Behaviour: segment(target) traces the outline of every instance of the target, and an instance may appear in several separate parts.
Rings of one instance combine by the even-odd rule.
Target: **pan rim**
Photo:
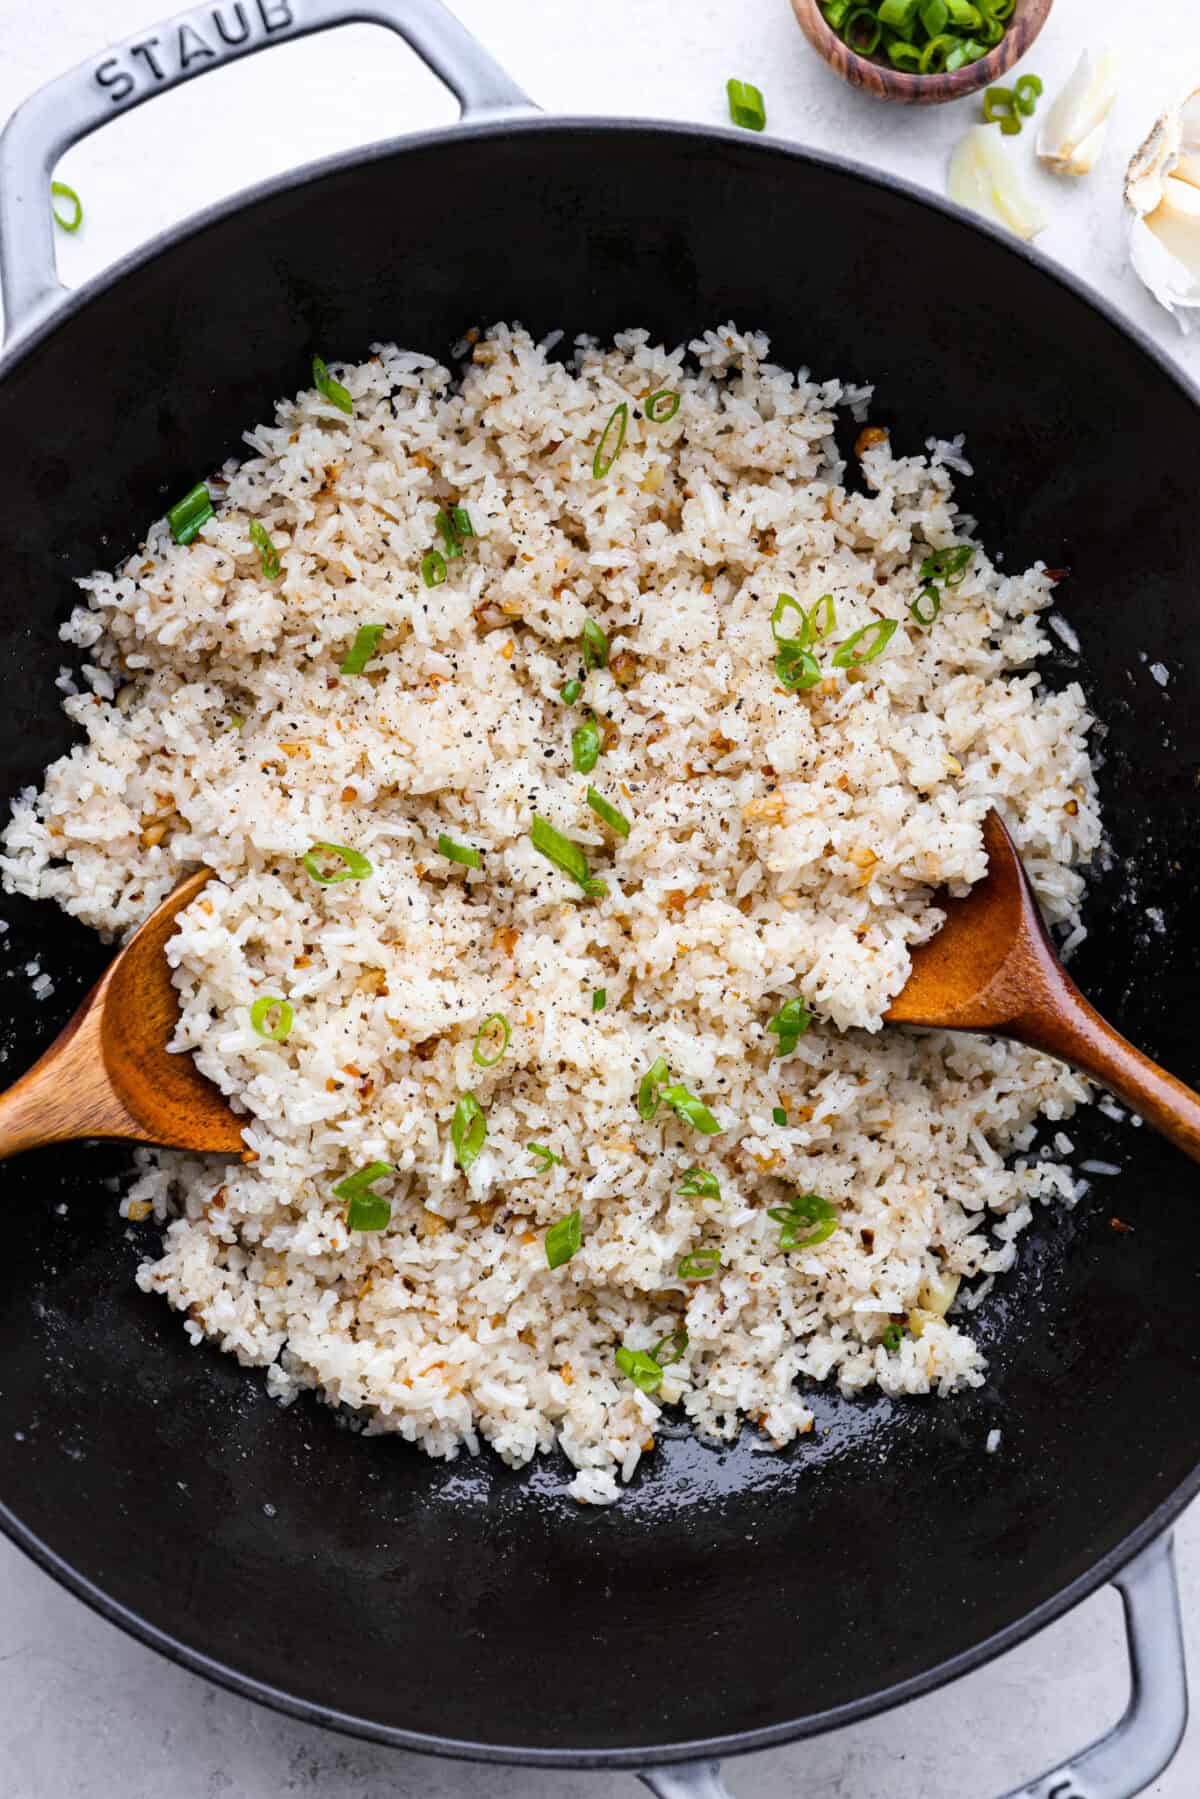
[[[866,1720],[959,1679],[1040,1631],[1098,1590],[1171,1525],[1200,1490],[1200,1461],[1185,1479],[1110,1551],[1072,1581],[1009,1625],[919,1674],[844,1704],[794,1720],[740,1732],[639,1748],[539,1747],[475,1742],[384,1725],[290,1693],[210,1657],[118,1601],[79,1573],[0,1499],[0,1530],[50,1576],[92,1610],[169,1661],[278,1713],[386,1746],[449,1758],[501,1764],[626,1770],[766,1750]],[[1133,345],[1194,405],[1200,407],[1200,385],[1149,334],[1082,278],[948,199],[899,176],[766,134],[752,138],[734,128],[678,120],[541,113],[531,106],[369,144],[318,159],[240,190],[150,238],[54,303],[0,352],[0,382],[85,306],[172,248],[239,212],[309,183],[391,157],[459,141],[553,132],[646,135],[723,142],[752,155],[782,157],[836,175],[848,175],[869,187],[896,194],[980,234],[1078,299]]]

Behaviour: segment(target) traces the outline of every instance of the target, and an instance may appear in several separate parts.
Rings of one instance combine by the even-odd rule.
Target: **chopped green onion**
[[[721,1129],[711,1111],[682,1084],[676,1083],[659,1088],[659,1097],[684,1121],[703,1134],[708,1135],[719,1134]]]
[[[830,635],[836,624],[836,609],[832,593],[824,593],[815,603],[809,615],[809,628],[812,641],[820,641]]]
[[[267,995],[257,999],[250,1008],[250,1023],[253,1030],[265,1039],[280,1043],[287,1039],[294,1021],[294,1010],[288,1002],[280,997]],[[278,1017],[273,1025],[267,1023],[269,1015],[277,1009]]]
[[[701,1281],[711,1278],[721,1266],[721,1251],[714,1247],[703,1247],[683,1258],[677,1272],[677,1279]]]
[[[948,34],[943,34],[934,37],[925,45],[921,53],[919,63],[919,72],[923,74],[943,72],[947,65],[949,57],[958,47],[958,40]]]
[[[494,1013],[485,1018],[478,1029],[473,1050],[473,1061],[482,1068],[488,1069],[496,1065],[503,1057],[508,1047],[511,1036],[511,1028],[506,1016],[500,1013]],[[494,1027],[498,1027],[502,1037],[495,1055],[487,1056],[483,1051],[483,1039]]]
[[[587,790],[587,803],[593,811],[610,829],[623,838],[629,837],[631,822],[594,788],[590,786]]]
[[[344,675],[362,675],[367,664],[375,654],[379,641],[386,628],[384,624],[371,624],[360,627],[352,644],[340,666],[339,672]]]
[[[767,1031],[778,1035],[777,1057],[785,1057],[795,1050],[799,1037],[807,1031],[813,1016],[800,997],[793,997],[784,1004],[766,1027]]]
[[[780,1247],[786,1254],[793,1249],[814,1247],[828,1239],[838,1227],[836,1208],[816,1193],[793,1195],[787,1205],[768,1208],[768,1217],[781,1224]],[[809,1227],[806,1234],[801,1234],[803,1227]]]
[[[894,1353],[899,1350],[902,1340],[902,1330],[900,1325],[893,1320],[885,1329],[882,1335],[882,1346],[890,1353]]]
[[[628,421],[629,409],[628,402],[624,401],[616,406],[607,421],[593,459],[593,476],[597,479],[603,479],[608,475],[624,444]],[[615,445],[606,457],[606,445],[615,427]]]
[[[772,634],[778,644],[794,646],[797,650],[805,648],[811,641],[812,629],[809,617],[804,608],[789,594],[780,592],[770,617]],[[784,614],[789,608],[798,615],[799,628],[796,637],[788,637],[780,628]]]
[[[583,851],[579,846],[561,834],[542,815],[534,814],[530,832],[530,838],[534,848],[577,883],[591,897],[607,891],[605,885],[592,877]]]
[[[823,9],[825,18],[835,31],[839,31],[842,27],[845,18],[851,7],[852,0],[828,0]]]
[[[989,48],[994,47],[1004,37],[1004,25],[999,21],[985,12],[984,16],[978,31],[984,45]]]
[[[969,0],[946,0],[950,23],[957,27],[972,30],[980,24],[982,16],[977,6]]]
[[[329,374],[326,364],[322,358],[314,356],[312,363],[312,372],[314,385],[324,398],[347,415],[353,415],[353,400],[348,390]]]
[[[592,772],[600,756],[601,740],[600,731],[594,720],[585,720],[572,732],[572,761],[575,771],[582,774]]]
[[[878,49],[883,33],[883,28],[878,19],[868,6],[859,5],[849,14],[842,29],[843,38],[857,54],[870,56]]]
[[[594,1014],[604,1011],[607,1000],[607,994],[606,989],[600,988],[593,991],[591,999],[591,1009]]]
[[[333,1196],[348,1201],[345,1221],[349,1230],[372,1231],[384,1229],[391,1217],[390,1201],[370,1191],[373,1185],[394,1171],[386,1162],[373,1162],[356,1171],[333,1187]]]
[[[637,1100],[637,1107],[640,1117],[647,1122],[654,1118],[660,1102],[662,1086],[669,1080],[669,1069],[665,1058],[658,1057],[643,1076],[639,1086]]]
[[[473,1093],[468,1092],[461,1095],[454,1110],[451,1127],[451,1137],[457,1161],[464,1172],[470,1168],[477,1158],[483,1146],[486,1135],[486,1116]]]
[[[720,1198],[721,1192],[718,1178],[709,1171],[693,1166],[686,1171],[678,1192],[681,1196],[696,1197]]]
[[[786,692],[792,692],[809,689],[819,684],[823,678],[821,669],[814,655],[808,650],[792,643],[782,643],[774,662],[775,675]]]
[[[251,519],[249,525],[249,534],[253,545],[258,550],[261,571],[265,579],[272,582],[280,576],[280,559],[278,551],[265,527],[256,519]]]
[[[943,581],[947,586],[954,587],[961,585],[974,553],[972,545],[960,544],[932,552],[922,563],[919,573],[921,581]]]
[[[1012,90],[1001,86],[995,86],[986,90],[983,100],[983,116],[986,123],[999,123],[1003,135],[1019,135],[1021,124]]]
[[[922,589],[920,595],[909,605],[909,612],[916,623],[927,628],[935,622],[941,610],[941,598],[937,585],[928,582]]]
[[[618,1369],[629,1378],[642,1391],[648,1394],[655,1392],[661,1384],[662,1368],[652,1356],[641,1350],[632,1350],[622,1345],[615,1351],[615,1358]]]
[[[918,0],[882,0],[875,13],[881,25],[887,26],[907,36],[911,33],[917,13]]]
[[[832,659],[834,666],[842,668],[853,667],[875,660],[882,655],[898,627],[897,620],[882,618],[875,620],[851,634],[836,650]],[[857,646],[869,637],[868,646],[860,651]]]
[[[547,1263],[550,1269],[555,1269],[571,1259],[581,1246],[581,1215],[578,1208],[550,1227],[545,1233],[544,1244]]]
[[[730,78],[726,84],[730,116],[734,124],[742,128],[762,132],[766,123],[765,105],[761,91],[755,85]]]
[[[460,505],[450,508],[450,514],[454,530],[460,539],[475,536],[468,509]]]
[[[649,422],[656,424],[663,424],[674,418],[680,408],[681,396],[675,390],[663,389],[650,394],[644,403],[644,415]]]
[[[650,1352],[651,1357],[662,1370],[679,1361],[687,1349],[689,1340],[687,1331],[681,1328],[662,1338],[655,1344]]]
[[[949,18],[949,12],[945,0],[922,0],[920,7],[921,22],[928,36],[933,39],[943,32]]]
[[[600,626],[589,618],[585,620],[581,636],[581,650],[585,668],[590,670],[606,666],[609,658],[609,640]]]
[[[529,1152],[541,1160],[542,1165],[539,1172],[545,1173],[551,1165],[562,1165],[562,1158],[545,1146],[531,1142],[528,1146]]]
[[[444,583],[447,578],[447,567],[445,558],[436,550],[432,549],[424,554],[421,564],[421,574],[425,585],[432,588]]]
[[[177,544],[185,545],[191,542],[205,523],[215,515],[208,488],[202,483],[196,486],[178,502],[168,509],[166,517],[172,536]]]
[[[472,846],[457,843],[447,835],[443,833],[438,836],[437,845],[438,853],[447,859],[458,864],[477,869],[482,868],[482,857],[480,852]]]
[[[788,1121],[788,1116],[786,1110],[782,1107],[777,1106],[772,1109],[772,1114],[773,1122],[779,1126],[786,1126]]]
[[[448,561],[462,556],[461,545],[450,514],[445,509],[439,508],[435,515],[435,526],[442,535],[445,548],[445,556]]]
[[[894,66],[904,72],[920,73],[920,52],[915,45],[910,42],[898,39],[887,45],[888,58]]]
[[[339,884],[346,881],[367,879],[373,872],[372,865],[366,857],[351,847],[324,842],[319,842],[303,855],[303,864],[310,876],[320,885]],[[333,857],[340,863],[341,867],[327,873],[323,872],[321,857]]]
[[[567,705],[573,705],[579,698],[583,690],[583,683],[576,678],[571,678],[566,682],[561,690],[561,698]]]
[[[80,198],[74,189],[62,182],[51,181],[52,211],[56,223],[66,232],[73,233],[78,230],[83,218],[83,210]],[[64,217],[53,203],[53,198],[61,198],[70,202],[74,209],[73,218]]]

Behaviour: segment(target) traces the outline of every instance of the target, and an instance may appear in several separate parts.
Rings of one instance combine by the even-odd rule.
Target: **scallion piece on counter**
[[[445,558],[437,550],[431,549],[423,555],[421,565],[422,580],[427,587],[435,587],[444,583],[447,578],[447,566]]]
[[[605,884],[591,876],[586,857],[579,846],[564,836],[541,815],[534,814],[530,832],[530,838],[534,848],[577,883],[590,896],[595,897],[607,891]]]
[[[252,544],[258,551],[262,576],[269,581],[277,580],[280,574],[280,559],[278,550],[268,532],[258,519],[251,519],[249,525],[249,533]]]
[[[767,1031],[776,1034],[778,1038],[777,1057],[785,1057],[795,1050],[799,1037],[807,1031],[813,1016],[800,997],[793,997],[784,1004],[766,1027]]]
[[[779,1126],[786,1126],[788,1121],[788,1116],[786,1110],[782,1107],[777,1106],[772,1109],[772,1118],[774,1123]]]
[[[321,885],[339,884],[346,881],[367,879],[374,872],[370,861],[358,851],[348,846],[319,842],[303,855],[303,864],[312,879]],[[331,858],[341,865],[327,871],[327,862]]]
[[[266,995],[255,1000],[250,1009],[250,1023],[252,1028],[260,1037],[278,1043],[286,1041],[294,1021],[294,1008],[285,1000],[278,996]],[[277,1013],[274,1023],[267,1022],[273,1012]]]
[[[480,852],[472,846],[457,843],[447,835],[443,833],[438,836],[437,845],[438,853],[450,861],[479,870],[482,866],[482,857]]]
[[[80,198],[74,189],[62,182],[54,181],[51,183],[52,211],[56,223],[66,232],[73,233],[79,229],[83,218],[83,210]],[[66,217],[52,203],[55,198],[65,199],[73,209],[72,216]]]
[[[544,1244],[547,1263],[550,1269],[558,1268],[573,1257],[581,1246],[581,1212],[577,1209],[550,1227],[545,1233]]]
[[[493,1013],[483,1020],[477,1032],[473,1049],[473,1060],[480,1068],[489,1069],[494,1066],[504,1057],[511,1038],[511,1028],[507,1017],[500,1013]],[[494,1044],[498,1030],[499,1042],[494,1054],[488,1054],[485,1038]]]
[[[326,363],[318,356],[313,356],[312,371],[314,385],[326,400],[347,415],[353,415],[353,400],[347,388],[330,375]]]
[[[631,822],[593,787],[589,786],[587,793],[587,803],[593,811],[610,829],[623,838],[627,838],[631,828]]]
[[[560,696],[566,705],[573,705],[579,698],[583,690],[583,684],[578,678],[571,678],[564,685],[560,691]]]
[[[660,1098],[685,1122],[701,1133],[707,1135],[720,1134],[721,1128],[710,1110],[682,1084],[675,1083],[661,1087]]]
[[[678,1191],[681,1196],[691,1197],[696,1196],[720,1199],[721,1193],[718,1178],[710,1172],[694,1165],[686,1171]]]
[[[669,1069],[665,1058],[659,1057],[652,1064],[642,1078],[638,1088],[637,1105],[639,1115],[643,1120],[649,1122],[654,1118],[660,1102],[663,1085],[669,1081]]]
[[[597,479],[605,479],[619,455],[624,443],[628,424],[629,408],[628,402],[624,401],[616,406],[607,421],[593,459],[593,476]]]
[[[941,598],[937,585],[929,583],[922,588],[921,592],[909,607],[910,614],[916,623],[928,629],[936,620],[941,610]]]
[[[786,1253],[794,1249],[814,1247],[828,1239],[838,1227],[836,1209],[825,1199],[815,1193],[795,1194],[786,1205],[768,1208],[768,1217],[781,1225],[779,1247]]]
[[[1013,89],[1013,98],[1017,111],[1025,117],[1033,116],[1038,98],[1043,94],[1043,83],[1036,74],[1023,74],[1017,79]]]
[[[595,767],[600,755],[601,737],[599,729],[594,720],[589,719],[577,726],[572,734],[572,764],[576,772],[583,774],[590,773]]]
[[[1001,86],[994,86],[986,90],[983,99],[983,116],[986,123],[998,123],[1004,135],[1018,135],[1021,129],[1021,122],[1012,90]]]
[[[732,122],[739,127],[760,132],[765,128],[766,120],[765,105],[761,91],[753,84],[730,78],[726,84],[729,111]]]
[[[344,675],[361,675],[374,655],[386,627],[382,624],[369,624],[360,627],[352,644],[340,666],[339,672]]]
[[[594,1014],[601,1012],[605,1009],[607,998],[606,989],[600,988],[593,991],[591,998],[591,1010]]]
[[[646,419],[652,424],[664,424],[674,418],[680,408],[681,396],[677,391],[662,388],[647,397],[643,408]]]
[[[882,1344],[886,1351],[893,1353],[899,1350],[902,1340],[902,1330],[900,1325],[893,1321],[887,1326],[882,1334]]]
[[[661,1370],[672,1365],[680,1360],[687,1349],[689,1340],[687,1330],[680,1328],[660,1339],[649,1353]]]
[[[537,1143],[531,1143],[527,1146],[531,1154],[538,1158],[541,1163],[539,1172],[546,1173],[551,1165],[562,1165],[562,1158],[545,1146]]]
[[[898,627],[898,621],[881,617],[851,634],[836,650],[832,659],[834,666],[841,668],[855,667],[873,661],[882,655]]]
[[[445,556],[448,561],[462,556],[461,544],[451,514],[443,508],[439,508],[435,516],[435,524],[443,539]]]
[[[677,1278],[687,1281],[702,1281],[711,1278],[721,1266],[721,1251],[715,1247],[703,1247],[686,1256],[681,1260],[677,1273]]]
[[[581,651],[585,668],[589,670],[606,667],[609,657],[609,640],[600,626],[589,618],[585,620],[581,636]]]
[[[465,1172],[473,1165],[483,1147],[486,1135],[486,1118],[482,1108],[473,1093],[467,1092],[459,1097],[452,1117],[451,1136],[456,1158],[460,1167]]]
[[[623,1345],[615,1351],[616,1364],[620,1372],[625,1375],[642,1391],[648,1394],[655,1392],[661,1384],[662,1368],[652,1355],[640,1350],[632,1350]]]
[[[207,486],[202,483],[197,485],[167,511],[166,519],[173,538],[177,544],[185,545],[191,542],[205,523],[214,516],[214,510]]]
[[[386,1162],[373,1162],[356,1171],[333,1187],[333,1196],[347,1201],[346,1223],[349,1230],[374,1231],[385,1228],[391,1217],[390,1201],[370,1191],[373,1185],[394,1171]]]

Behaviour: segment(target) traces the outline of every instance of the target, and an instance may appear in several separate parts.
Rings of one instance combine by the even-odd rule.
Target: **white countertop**
[[[628,1776],[510,1770],[430,1760],[340,1739],[261,1710],[169,1665],[88,1612],[4,1542],[0,1546],[0,1793],[12,1799],[273,1799],[292,1794],[344,1799],[613,1799],[639,1791]],[[734,74],[763,88],[772,132],[893,171],[942,192],[947,150],[977,114],[974,101],[942,109],[887,108],[845,89],[806,48],[784,0],[459,0],[454,10],[546,109],[725,121],[724,80]],[[188,212],[268,174],[357,143],[452,119],[454,103],[396,38],[359,25],[335,36],[282,47],[157,100],[68,154],[59,173],[83,195],[87,221],[76,239],[59,238],[61,274],[74,283]],[[1099,1734],[1120,1712],[1128,1686],[1117,1601],[1108,1591],[1033,1641],[956,1685],[860,1727],[734,1763],[728,1777],[741,1799],[991,1799]],[[1030,167],[1029,180],[1052,219],[1039,243],[1130,315],[1200,380],[1200,330],[1188,340],[1141,289],[1124,261],[1119,180],[1126,159],[1179,84],[1200,84],[1200,13],[1194,0],[1131,6],[1120,0],[1061,0],[1028,62],[1054,93],[1073,65],[1084,25],[1092,48],[1109,41],[1123,54],[1125,72],[1103,162],[1084,182],[1064,185]],[[45,80],[154,19],[154,0],[0,0],[0,117]],[[1193,1673],[1200,1680],[1200,1510],[1193,1508],[1177,1534]],[[1200,1723],[1194,1724],[1171,1770],[1150,1790],[1159,1799],[1193,1799],[1200,1788]],[[1029,132],[1019,148],[1032,163]]]

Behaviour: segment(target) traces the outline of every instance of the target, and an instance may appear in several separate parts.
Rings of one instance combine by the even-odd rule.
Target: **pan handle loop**
[[[1179,1593],[1170,1533],[1157,1539],[1113,1579],[1123,1601],[1131,1674],[1131,1693],[1126,1712],[1110,1732],[1070,1760],[1006,1795],[1004,1799],[1135,1799],[1170,1763],[1183,1737],[1188,1717],[1187,1678]],[[731,1799],[717,1761],[697,1761],[641,1770],[638,1778],[660,1799]]]
[[[1135,1799],[1169,1763],[1183,1738],[1188,1716],[1187,1676],[1179,1594],[1171,1534],[1167,1533],[1151,1544],[1113,1580],[1123,1601],[1131,1674],[1131,1694],[1125,1713],[1110,1732],[1067,1762],[1007,1795],[1004,1799]]]
[[[531,101],[439,0],[213,0],[116,44],[36,92],[15,111],[0,137],[0,292],[4,307],[6,342],[28,329],[57,303],[64,293],[55,269],[50,184],[58,159],[72,145],[116,116],[182,83],[248,55],[315,32],[350,23],[376,23],[396,31],[458,98],[465,119],[516,108],[533,109]]]

